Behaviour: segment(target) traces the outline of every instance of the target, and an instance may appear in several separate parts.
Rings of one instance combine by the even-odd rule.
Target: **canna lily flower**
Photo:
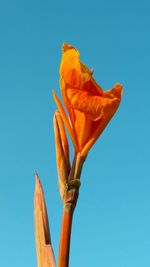
[[[90,71],[87,66],[80,62],[80,55],[77,49],[67,44],[63,44],[62,51],[62,59],[60,67],[60,84],[63,101],[66,108],[68,112],[69,119],[59,99],[54,92],[54,98],[57,105],[62,118],[72,140],[75,148],[76,153],[80,153],[81,157],[85,158],[93,144],[94,144],[107,125],[110,120],[113,116],[118,108],[121,100],[122,90],[122,84],[117,84],[111,89],[104,92],[101,87],[97,84],[92,75],[94,71]]]

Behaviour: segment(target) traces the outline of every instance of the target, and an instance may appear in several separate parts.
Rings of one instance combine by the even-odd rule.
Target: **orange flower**
[[[82,157],[86,157],[87,154],[90,149],[104,129],[116,111],[120,103],[122,92],[122,85],[116,84],[112,89],[105,92],[102,89],[96,82],[92,76],[93,72],[88,69],[87,66],[80,62],[80,55],[77,49],[67,44],[63,44],[62,51],[62,59],[60,67],[60,83],[61,91],[64,103],[69,115],[69,120],[62,105],[58,97],[54,94],[54,98],[59,110],[65,125],[69,133],[74,144],[75,149],[77,153],[80,152]]]

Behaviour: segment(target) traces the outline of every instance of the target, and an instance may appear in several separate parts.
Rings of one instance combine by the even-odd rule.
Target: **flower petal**
[[[109,98],[113,98],[116,97],[120,100],[121,100],[122,94],[123,89],[122,91],[122,85],[118,83],[116,84],[115,84],[113,88],[109,90],[108,89],[105,93],[104,91],[104,96]]]
[[[74,121],[75,129],[76,133],[79,146],[79,151],[81,151],[83,147],[86,143],[90,136],[91,132],[91,120],[88,115],[75,109],[74,111],[75,117],[75,123]]]
[[[68,102],[71,107],[71,108],[76,109],[87,114],[91,116],[91,120],[96,120],[100,118],[100,117],[104,117],[109,116],[109,115],[115,107],[118,106],[119,102],[120,102],[118,98],[115,95],[113,98],[98,96],[92,96],[86,91],[84,91],[72,88],[68,88],[67,91],[67,96]]]
[[[64,44],[62,50],[63,51],[61,64],[60,67],[60,76],[65,82],[67,84],[71,87],[80,88],[88,81],[90,80],[92,76],[92,72],[88,69],[86,65],[82,64],[80,61],[80,55],[78,51],[78,50],[71,46],[66,44]]]
[[[79,53],[76,49],[71,46],[65,44],[64,43],[62,51],[63,49],[62,59],[60,67],[60,76],[66,81],[64,82],[70,85],[70,86],[77,87],[81,86],[81,68],[79,60]]]
[[[118,101],[117,105],[112,104],[108,113],[103,117],[96,121],[93,121],[92,133],[89,139],[89,140],[83,148],[81,152],[81,156],[84,158],[85,158],[90,149],[96,141],[100,135],[104,130],[107,125],[115,113],[118,107],[119,107],[121,95],[122,93],[122,86],[117,84],[118,85],[115,85],[113,89],[109,90],[109,95],[112,94],[118,96]],[[108,94],[108,91],[105,93]],[[110,99],[111,101],[111,98]],[[106,111],[107,113],[107,110]]]

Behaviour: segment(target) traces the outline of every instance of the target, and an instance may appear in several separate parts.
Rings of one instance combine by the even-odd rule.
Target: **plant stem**
[[[73,205],[68,203],[64,206],[62,218],[62,223],[60,239],[59,255],[58,262],[58,267],[68,267],[69,265],[69,260],[70,244],[71,234],[72,222],[74,209]]]

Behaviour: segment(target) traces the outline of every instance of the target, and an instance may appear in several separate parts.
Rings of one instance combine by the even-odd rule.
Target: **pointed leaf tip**
[[[35,193],[38,192],[43,192],[41,184],[40,179],[36,171],[35,178]]]

